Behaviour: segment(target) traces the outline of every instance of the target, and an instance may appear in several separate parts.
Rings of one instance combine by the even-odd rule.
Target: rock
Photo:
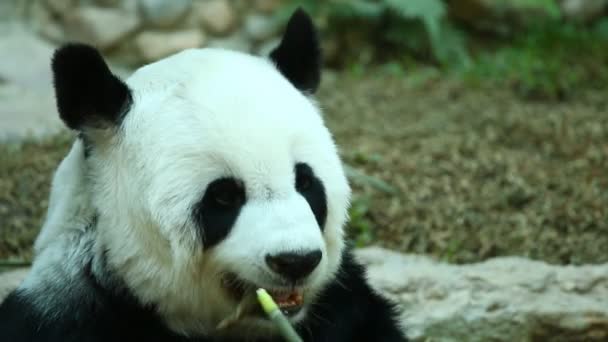
[[[273,17],[257,14],[251,14],[246,17],[244,24],[244,28],[246,33],[248,37],[258,42],[263,41],[272,37],[277,34],[280,27],[277,21],[272,18]]]
[[[209,47],[218,48],[237,51],[246,52],[248,53],[252,51],[252,44],[250,40],[240,32],[237,32],[226,38],[221,38],[210,40],[207,45]]]
[[[132,15],[139,16],[140,12],[140,8],[138,0],[120,0],[119,3],[119,8],[123,11]]]
[[[44,0],[44,2],[49,9],[56,15],[62,16],[66,14],[75,8],[78,4],[78,0]]]
[[[273,12],[279,8],[279,6],[284,2],[281,0],[255,0],[254,3],[254,9],[265,14],[269,14]]]
[[[192,4],[192,0],[173,0],[169,1],[165,0],[139,0],[139,5],[140,11],[145,22],[147,24],[154,27],[161,27],[165,28],[173,25],[180,19],[185,16],[187,12],[191,9]]]
[[[56,43],[60,43],[66,40],[65,33],[59,23],[55,20],[55,16],[47,9],[43,3],[39,2],[33,2],[30,7],[28,15],[28,24],[40,35],[44,38]]]
[[[413,341],[471,341],[608,341],[608,264],[581,266],[557,266],[518,257],[498,258],[475,264],[463,265],[451,265],[437,262],[427,257],[401,254],[380,248],[371,247],[354,251],[357,258],[368,267],[368,279],[376,289],[390,297],[400,305],[404,330]],[[27,273],[27,269],[0,274],[0,300],[20,283]]]
[[[27,275],[29,271],[29,268],[22,268],[24,269],[19,269],[7,272],[0,273],[0,304],[4,298],[18,286]]]
[[[261,44],[257,49],[256,54],[262,56],[269,56],[269,55],[280,43],[281,39],[277,37],[267,41]]]
[[[5,21],[14,21],[22,18],[27,11],[27,7],[29,7],[29,2],[11,0],[13,1],[2,0],[4,1],[0,1],[0,20]]]
[[[170,32],[148,31],[140,33],[135,39],[135,45],[140,55],[145,62],[150,62],[155,61],[185,49],[202,47],[205,42],[205,36],[200,30],[193,29],[174,32]]]
[[[608,0],[562,0],[560,3],[562,14],[567,18],[571,20],[583,22],[589,22],[601,16],[608,6]]]
[[[115,45],[135,31],[139,26],[139,20],[136,16],[117,9],[113,9],[97,7],[84,7],[76,9],[71,15],[66,17],[66,28],[68,36],[70,39],[83,41],[93,45],[102,50],[107,50]]]
[[[0,28],[0,83],[12,84],[20,87],[30,89],[42,93],[52,92],[52,79],[50,65],[50,61],[55,47],[42,40],[24,26],[15,24],[17,25],[3,25]]]
[[[357,258],[368,266],[368,275],[373,286],[395,300],[403,310],[402,321],[408,335],[415,341],[608,341],[608,264],[583,266],[557,266],[518,257],[498,258],[475,264],[463,265],[451,265],[437,262],[422,256],[405,255],[374,247],[356,251]]]
[[[0,143],[6,142],[13,143],[17,143],[29,139],[40,139],[52,136],[64,130],[65,130],[56,111],[54,97],[52,93],[41,94],[30,89],[22,88],[15,85],[0,85]]]
[[[8,27],[4,26],[0,28],[0,141],[6,141],[17,142],[31,136],[38,137],[44,137],[52,135],[64,129],[55,108],[50,62],[54,47],[39,38],[21,25],[12,25]]]
[[[95,4],[100,6],[107,7],[116,7],[116,6],[120,5],[121,0],[95,0]]]
[[[236,16],[229,2],[225,0],[213,0],[209,1],[197,2],[195,7],[196,15],[205,29],[212,34],[217,35],[224,35],[229,33],[234,28],[236,21]]]

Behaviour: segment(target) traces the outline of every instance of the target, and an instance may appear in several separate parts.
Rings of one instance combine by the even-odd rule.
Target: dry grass
[[[471,88],[459,81],[432,77],[414,84],[406,78],[380,76],[364,78],[342,77],[326,84],[321,97],[329,124],[333,130],[347,160],[370,174],[390,182],[400,190],[400,196],[383,194],[366,187],[356,188],[365,215],[355,214],[363,219],[371,232],[355,229],[355,234],[368,234],[383,245],[406,252],[430,254],[450,262],[470,262],[501,255],[522,255],[555,263],[595,263],[608,261],[608,101],[605,91],[584,91],[579,98],[564,102],[526,102],[512,92],[503,89]]]
[[[352,236],[360,241],[377,243],[407,252],[429,254],[453,262],[471,262],[495,256],[517,254],[556,263],[595,263],[608,261],[608,98],[604,92],[590,90],[567,102],[531,103],[505,89],[471,88],[458,81],[433,77],[412,82],[412,78],[377,76],[362,78],[343,75],[325,83],[320,96],[327,118],[346,159],[350,164],[390,183],[401,191],[398,195],[383,193],[367,186],[355,186],[356,192],[351,229]],[[59,137],[43,142],[28,142],[21,146],[0,146],[0,258],[30,259],[31,245],[44,214],[52,171],[68,149],[69,139]]]

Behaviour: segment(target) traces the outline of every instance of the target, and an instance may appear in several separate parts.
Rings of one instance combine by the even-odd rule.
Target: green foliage
[[[594,27],[590,28],[559,22],[551,23],[545,26],[535,28],[528,32],[517,37],[514,42],[503,47],[493,52],[486,52],[479,55],[474,66],[465,72],[466,77],[469,81],[478,82],[490,80],[512,87],[524,97],[534,99],[561,99],[571,96],[579,88],[604,86],[608,80],[608,48],[608,21],[604,20],[597,23]]]
[[[370,213],[370,208],[371,206],[369,197],[362,196],[354,198],[349,209],[349,215],[350,219],[348,225],[347,230],[349,238],[353,242],[356,247],[363,247],[372,243],[375,239],[372,228],[373,224],[369,217]]]
[[[324,1],[306,0],[294,0],[276,16],[282,20],[286,20],[295,7],[301,6],[311,13],[325,34],[339,38],[346,37],[341,45],[352,43],[352,39],[361,45],[372,42],[375,50],[381,48],[397,53],[406,49],[423,59],[429,59],[442,65],[455,64],[461,65],[470,62],[465,47],[465,36],[456,30],[448,21],[446,15],[446,6],[442,0],[328,0]],[[388,51],[374,51],[375,55],[380,55]],[[356,49],[342,49],[348,51],[360,51],[360,47]],[[359,36],[352,31],[362,31]],[[352,29],[357,26],[357,30]]]
[[[520,7],[524,7],[541,9],[555,19],[559,18],[561,15],[559,6],[556,0],[502,0],[502,2],[511,2],[513,6]]]

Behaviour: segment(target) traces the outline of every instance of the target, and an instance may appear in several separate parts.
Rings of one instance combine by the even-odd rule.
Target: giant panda
[[[82,44],[69,44],[57,50],[52,61],[58,113],[68,128],[78,131],[78,138],[55,174],[47,220],[36,243],[36,258],[28,278],[0,305],[0,341],[20,342],[27,341],[282,341],[276,329],[251,299],[256,288],[266,288],[305,341],[404,341],[393,305],[368,285],[363,267],[356,262],[345,242],[343,227],[347,218],[350,190],[335,145],[312,96],[320,82],[320,46],[311,20],[304,11],[298,9],[290,18],[279,46],[266,58],[218,49],[191,49],[143,67],[124,82],[113,74],[96,49]]]

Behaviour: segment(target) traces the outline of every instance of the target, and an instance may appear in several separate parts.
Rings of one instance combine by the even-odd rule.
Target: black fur
[[[298,9],[289,20],[282,40],[277,48],[271,52],[270,57],[275,63],[280,72],[297,88],[302,91],[313,93],[317,90],[320,82],[321,66],[321,50],[319,41],[312,21],[308,14],[301,9]]]
[[[298,163],[295,168],[296,178],[296,190],[305,198],[309,205],[321,230],[324,230],[325,223],[327,215],[327,201],[323,184],[320,179],[317,178],[310,166],[304,163]]]
[[[245,188],[242,182],[233,178],[222,178],[214,181],[209,184],[200,202],[195,207],[193,213],[195,221],[197,222],[202,236],[203,246],[210,247],[218,243],[227,236],[239,215],[240,211],[246,200]]]
[[[103,128],[119,124],[131,104],[131,93],[128,87],[119,78],[112,74],[102,57],[95,48],[82,44],[68,44],[57,50],[53,57],[52,66],[58,111],[62,120],[71,129],[81,130],[86,127]]]
[[[104,286],[97,282],[90,272],[85,269],[79,274],[72,274],[74,278],[85,279],[77,290],[70,293],[73,298],[64,297],[55,301],[46,314],[40,313],[32,303],[39,296],[48,296],[50,293],[14,291],[0,306],[0,340],[15,342],[100,342],[104,341],[129,342],[135,341],[158,342],[211,342],[215,340],[204,336],[187,338],[171,332],[164,326],[151,308],[142,307],[122,291]],[[309,313],[306,320],[297,329],[305,342],[362,342],[366,341],[390,342],[405,341],[398,328],[395,317],[396,313],[392,305],[372,291],[366,282],[363,268],[354,261],[351,255],[347,252],[344,257],[339,280],[332,283],[322,294]],[[66,285],[72,283],[73,279],[64,279]]]

